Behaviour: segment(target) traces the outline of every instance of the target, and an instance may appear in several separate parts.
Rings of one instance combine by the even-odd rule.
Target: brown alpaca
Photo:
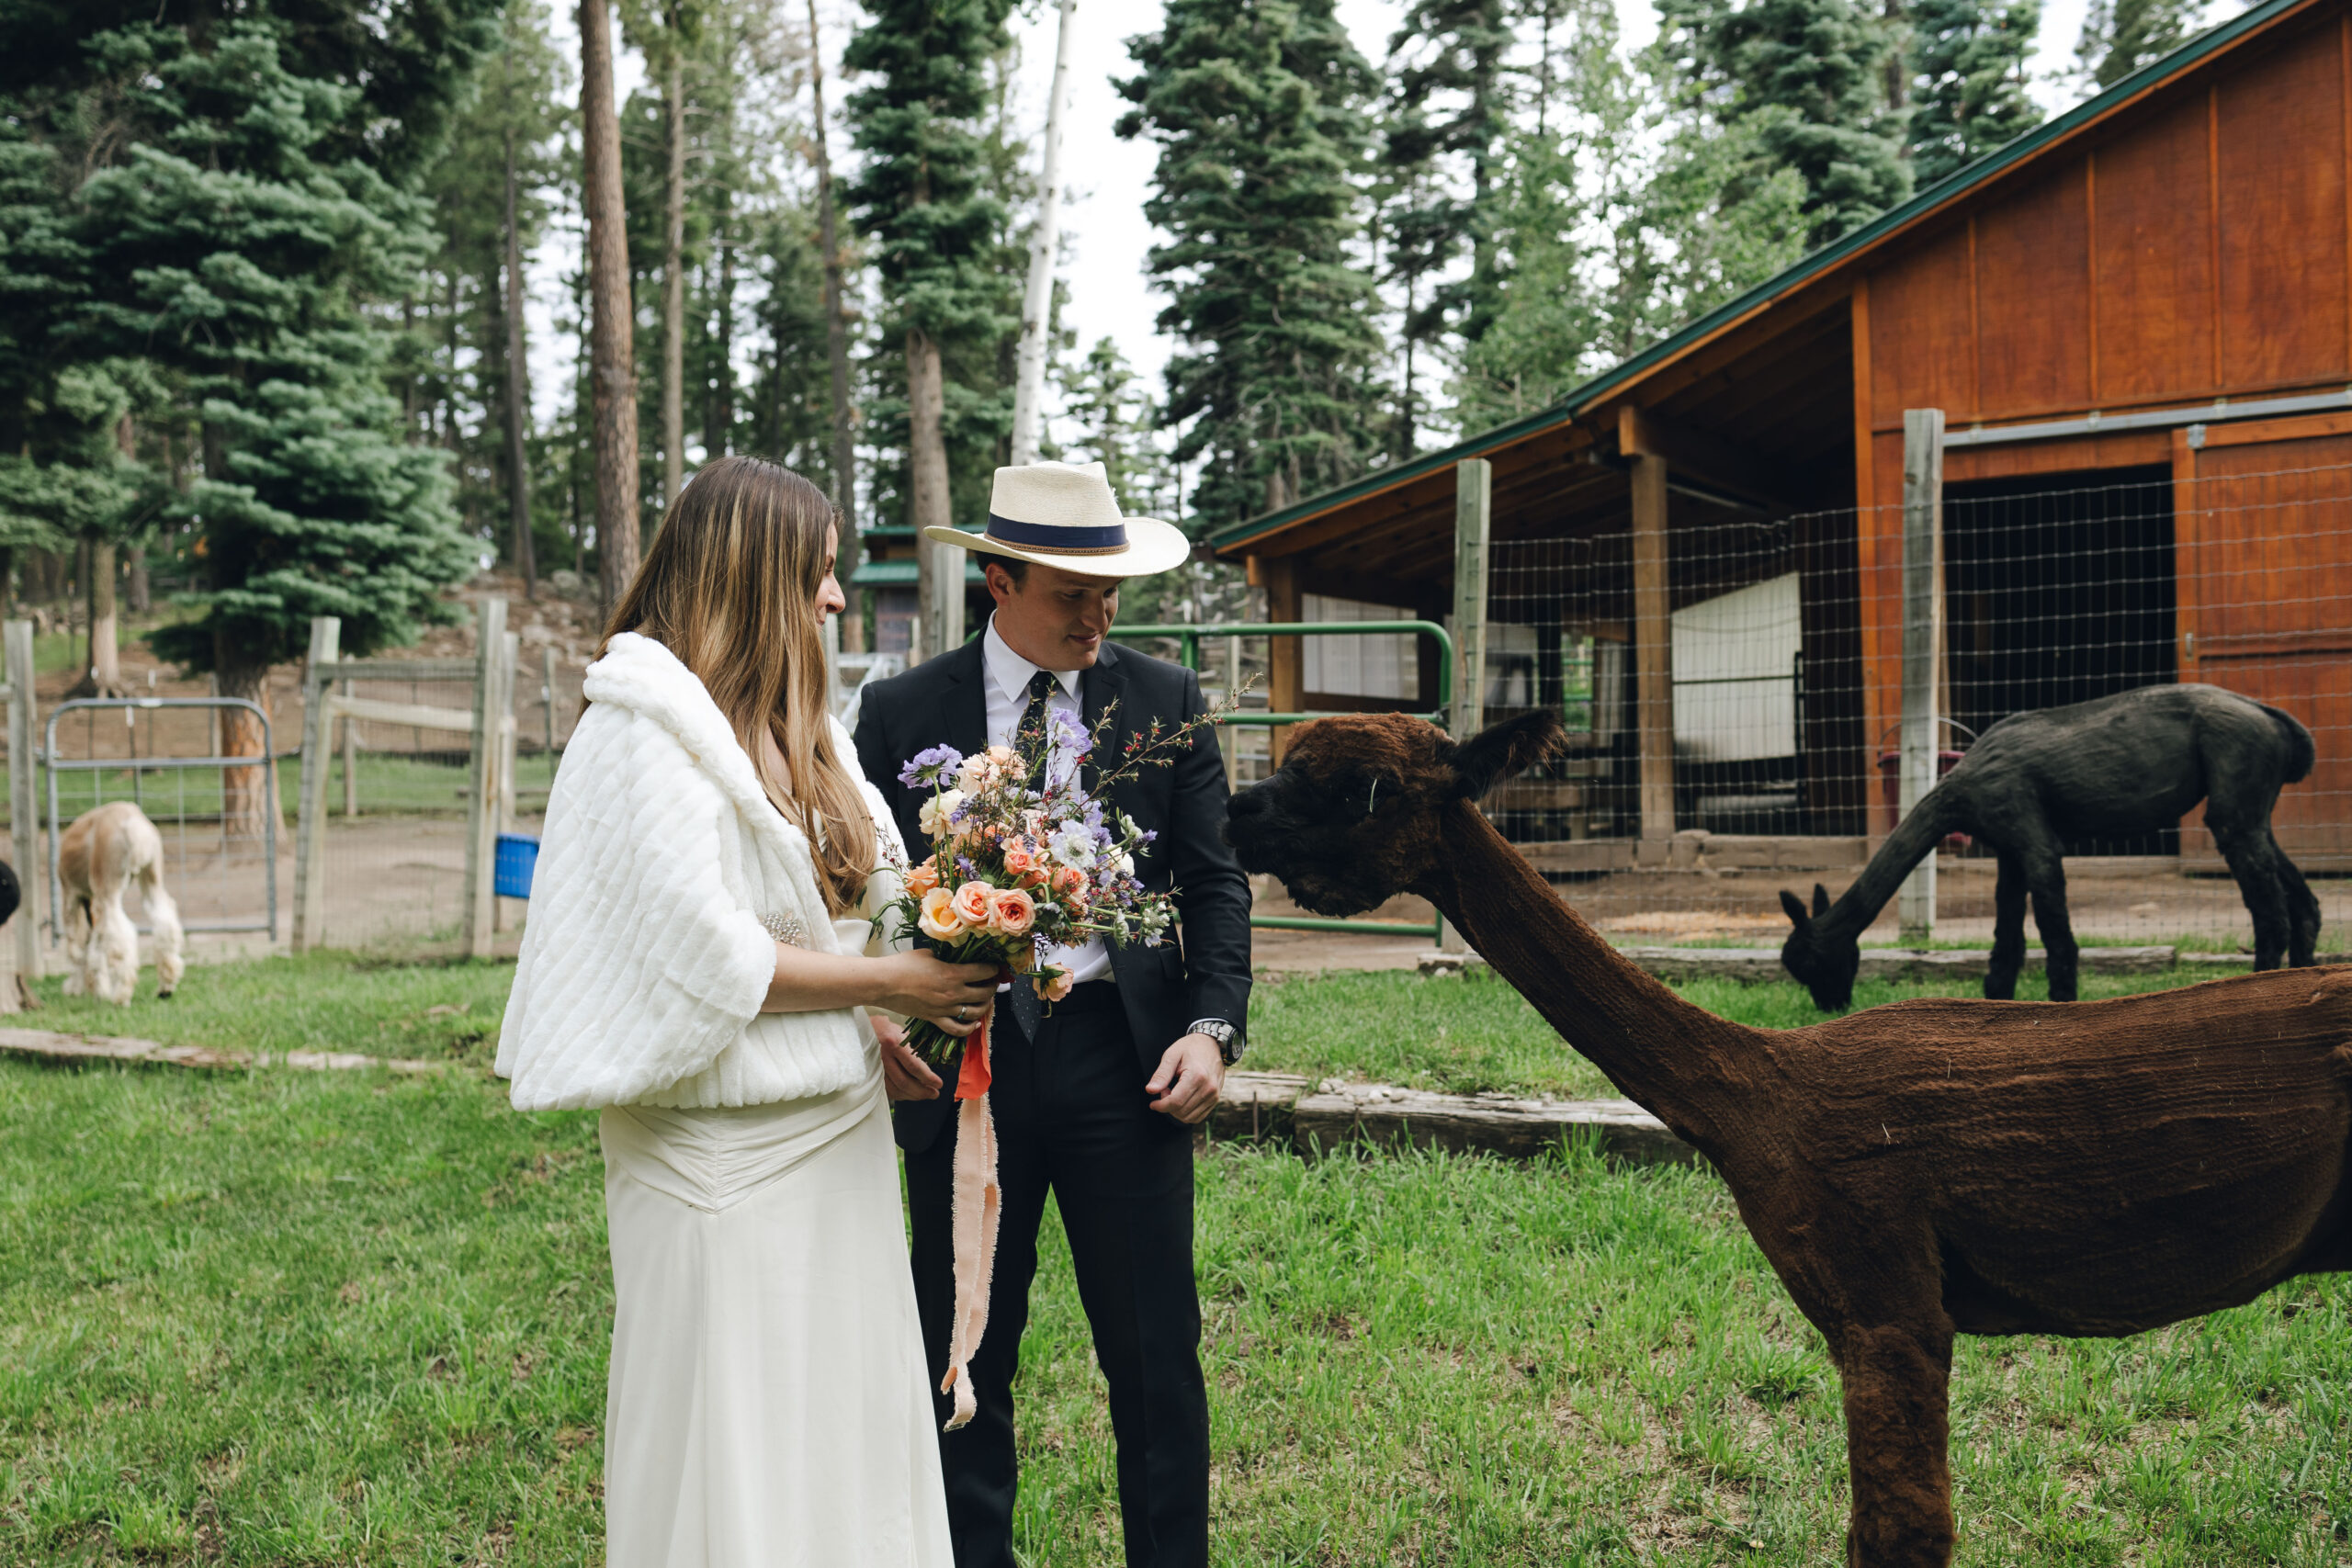
[[[1852,1496],[1847,1560],[1857,1568],[1947,1564],[1954,1541],[1948,1453],[1948,1381],[1954,1334],[2117,1337],[2239,1304],[2293,1275],[2352,1269],[2352,970],[2279,970],[2091,1004],[1907,1000],[1788,1032],[1745,1028],[1690,1005],[1622,957],[1555,895],[1471,804],[1497,783],[1561,748],[1557,720],[1539,713],[1499,725],[1458,748],[1428,723],[1397,716],[1342,716],[1301,728],[1279,773],[1232,801],[1227,833],[1247,869],[1274,873],[1307,909],[1348,915],[1405,890],[1429,897],[1577,1050],[1716,1165],[1755,1238],[1800,1308],[1824,1335],[1843,1382]]]

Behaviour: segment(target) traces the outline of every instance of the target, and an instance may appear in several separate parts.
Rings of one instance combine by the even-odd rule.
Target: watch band
[[[1206,1018],[1193,1021],[1184,1032],[1200,1034],[1216,1042],[1222,1059],[1227,1066],[1238,1063],[1246,1049],[1246,1043],[1234,1024],[1224,1019]]]

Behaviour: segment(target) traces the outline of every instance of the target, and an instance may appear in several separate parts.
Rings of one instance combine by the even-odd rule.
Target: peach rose
[[[1046,874],[1033,845],[1023,839],[1015,838],[1006,840],[1004,848],[1004,865],[1006,872],[1023,886],[1033,887],[1044,885],[1046,880]]]
[[[1039,987],[1041,998],[1047,1002],[1057,1002],[1066,998],[1074,988],[1074,974],[1069,971],[1063,971]]]
[[[959,919],[952,906],[953,897],[948,890],[935,886],[922,895],[918,924],[922,932],[935,941],[952,941],[965,933],[966,922]]]
[[[904,882],[907,891],[920,899],[938,887],[940,877],[935,859],[926,859],[910,870]]]
[[[1085,871],[1073,867],[1065,867],[1054,873],[1052,885],[1055,891],[1082,898],[1088,888],[1089,879]]]
[[[989,923],[992,911],[992,889],[984,884],[975,881],[965,883],[954,891],[949,907],[956,918],[967,927],[982,927]]]
[[[1015,937],[1026,934],[1033,927],[1035,918],[1035,904],[1030,894],[1019,888],[994,891],[991,898],[992,909],[989,924],[991,931],[1003,936]]]

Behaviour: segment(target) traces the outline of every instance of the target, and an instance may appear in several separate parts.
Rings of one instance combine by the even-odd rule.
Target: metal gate
[[[259,768],[265,775],[262,788],[276,794],[276,759],[268,715],[252,700],[227,697],[71,698],[55,707],[48,717],[40,760],[46,770],[49,907],[46,919],[51,947],[63,942],[62,895],[58,850],[66,823],[62,815],[58,775],[67,773],[100,773],[128,771],[130,781],[129,798],[147,811],[146,773],[212,769],[222,773],[221,807],[210,815],[219,823],[223,860],[227,853],[226,772],[232,768]],[[249,713],[261,728],[262,753],[259,757],[130,755],[125,757],[63,758],[59,753],[57,735],[60,719],[75,711],[120,711],[133,730],[141,713],[152,716],[174,708]],[[262,814],[264,914],[257,919],[233,916],[184,919],[186,931],[264,931],[274,942],[277,905],[277,799]],[[184,781],[175,791],[176,808],[157,822],[159,829],[176,828],[182,865],[186,865],[188,826],[207,819],[205,812],[191,813]],[[91,809],[102,802],[103,785],[93,782]],[[211,728],[215,751],[220,728]]]

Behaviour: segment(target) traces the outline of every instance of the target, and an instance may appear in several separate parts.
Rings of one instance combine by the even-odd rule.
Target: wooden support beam
[[[1671,671],[1670,590],[1668,561],[1668,458],[1645,453],[1634,458],[1632,491],[1632,544],[1636,671],[1636,726],[1639,757],[1639,795],[1643,840],[1668,840],[1675,831],[1674,724]]]
[[[1268,702],[1272,712],[1299,712],[1304,708],[1304,677],[1303,639],[1297,637],[1269,637]],[[1296,561],[1289,558],[1251,558],[1250,561],[1251,581],[1268,590],[1268,619],[1276,622],[1296,622],[1303,618]],[[1278,768],[1287,750],[1287,727],[1272,729],[1269,738],[1272,763]]]
[[[1449,730],[1457,741],[1469,739],[1484,728],[1484,688],[1487,611],[1491,534],[1491,464],[1475,457],[1456,465],[1455,551],[1453,634],[1455,647],[1455,664]]]
[[[1900,815],[1906,818],[1937,782],[1942,624],[1941,499],[1945,417],[1942,410],[1906,410],[1904,460],[1905,515],[1903,570],[1903,697],[1898,780]],[[1936,913],[1936,856],[1930,852],[1907,876],[1898,897],[1898,917],[1903,941],[1913,945],[1933,939]]]
[[[1671,421],[1629,403],[1618,409],[1621,455],[1627,457],[1656,457],[1669,462],[1674,472],[1735,492],[1772,511],[1788,509],[1779,498],[1792,489],[1775,465],[1729,440]]]

